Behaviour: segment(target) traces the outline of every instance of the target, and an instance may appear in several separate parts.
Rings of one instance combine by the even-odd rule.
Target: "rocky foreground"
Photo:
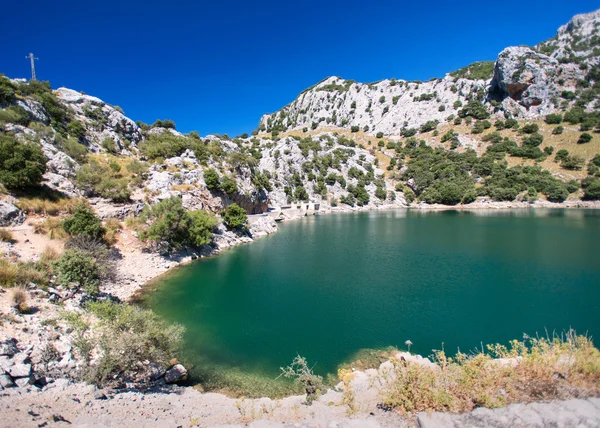
[[[21,390],[8,390],[0,394],[0,427],[43,427],[47,426],[104,427],[134,426],[139,427],[190,427],[194,426],[235,427],[413,427],[419,426],[423,428],[462,427],[596,427],[600,426],[600,398],[593,398],[525,404],[514,404],[504,408],[492,409],[479,408],[471,413],[455,415],[444,413],[421,413],[411,417],[403,417],[394,412],[387,412],[377,408],[367,409],[367,405],[371,400],[373,388],[357,389],[357,401],[362,410],[350,411],[348,406],[343,404],[344,393],[330,390],[311,406],[304,405],[304,396],[294,396],[279,400],[263,399],[232,399],[220,394],[201,393],[191,388],[167,387],[163,390],[149,393],[125,392],[113,395],[84,384],[70,384],[62,379],[45,388],[26,393]]]

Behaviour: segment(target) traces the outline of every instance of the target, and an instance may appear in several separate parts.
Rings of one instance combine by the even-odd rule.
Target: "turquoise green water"
[[[527,333],[531,335],[574,328],[580,333],[600,335],[600,211],[539,210],[534,213],[526,211],[488,212],[434,212],[394,211],[318,216],[283,224],[279,233],[181,268],[164,279],[158,288],[147,296],[146,303],[165,318],[186,325],[186,358],[194,365],[197,379],[206,376],[206,371],[232,369],[251,374],[259,373],[272,378],[298,354],[306,356],[320,374],[335,372],[337,366],[362,348],[401,347],[408,338],[414,343],[411,351],[428,356],[433,349],[470,351],[486,343],[506,343]]]

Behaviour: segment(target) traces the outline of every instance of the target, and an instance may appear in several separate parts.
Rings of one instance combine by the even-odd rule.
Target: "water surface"
[[[525,210],[521,211],[435,212],[397,211],[334,214],[307,218],[282,225],[279,233],[180,268],[163,280],[158,288],[147,296],[147,303],[164,318],[186,325],[186,356],[195,365],[197,377],[204,370],[234,370],[273,377],[298,354],[306,356],[320,374],[331,373],[360,349],[403,345],[408,338],[414,343],[411,351],[427,355],[443,346],[448,353],[467,352],[487,343],[504,343],[524,335],[571,328],[597,336],[600,332],[600,266],[598,250],[600,239],[600,212],[589,210]]]

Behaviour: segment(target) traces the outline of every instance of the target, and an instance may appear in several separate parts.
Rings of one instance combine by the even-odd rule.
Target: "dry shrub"
[[[117,239],[117,235],[122,228],[120,221],[114,218],[108,218],[104,223],[104,227],[106,231],[103,237],[104,240],[107,244],[112,245],[116,243]]]
[[[143,231],[145,226],[145,222],[139,217],[130,216],[125,219],[125,226],[130,229],[139,233],[139,232]]]
[[[68,235],[63,228],[61,219],[57,217],[48,217],[43,221],[34,225],[34,233],[41,234],[47,234],[50,239],[59,239],[63,240],[68,238]]]
[[[40,263],[42,263],[46,265],[51,263],[53,261],[57,260],[60,256],[59,252],[55,249],[53,247],[47,246],[46,246],[44,250],[40,256]]]
[[[382,407],[405,413],[428,411],[465,412],[477,407],[495,408],[513,403],[555,399],[566,399],[575,396],[598,395],[600,391],[600,351],[594,347],[592,341],[584,336],[577,336],[572,330],[559,337],[549,338],[527,338],[523,341],[512,341],[509,347],[498,345],[489,345],[487,351],[472,355],[458,354],[451,359],[441,351],[435,353],[434,360],[437,364],[436,368],[402,360],[392,360],[394,367],[390,372],[381,375],[384,386],[381,391]]]
[[[14,309],[20,313],[26,313],[29,309],[28,302],[28,296],[26,290],[22,287],[14,287],[11,292],[11,304]]]
[[[87,204],[87,201],[83,198],[59,198],[53,199],[34,197],[30,198],[22,197],[16,205],[23,211],[29,214],[39,214],[53,216],[63,213],[72,213],[74,209],[78,204],[83,203]]]
[[[31,262],[11,262],[10,260],[2,258],[4,259],[0,259],[0,285],[7,287],[11,287],[33,283],[43,286],[48,283],[49,276],[46,270],[44,270],[42,265]]]
[[[0,241],[5,242],[12,242],[15,240],[11,231],[5,228],[0,228]]]
[[[12,286],[15,284],[18,273],[18,265],[9,261],[9,260],[2,258],[0,261],[0,284],[3,286]]]

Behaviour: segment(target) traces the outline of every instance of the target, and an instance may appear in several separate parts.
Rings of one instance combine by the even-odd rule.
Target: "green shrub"
[[[521,129],[523,133],[530,134],[536,133],[539,131],[539,127],[537,124],[533,123],[532,124],[528,124],[524,125]]]
[[[66,251],[63,254],[55,263],[55,267],[58,281],[65,286],[70,286],[76,290],[83,289],[87,294],[94,295],[99,292],[100,280],[100,266],[91,254],[82,250],[73,248]]]
[[[420,129],[418,130],[422,133],[428,132],[436,129],[438,124],[438,121],[436,120],[430,120],[421,125]]]
[[[39,145],[32,143],[21,143],[17,141],[15,137],[9,134],[0,134],[0,182],[8,188],[24,188],[29,186],[38,184],[42,181],[42,177],[46,170],[46,159]]]
[[[489,118],[490,114],[482,103],[476,100],[470,100],[464,108],[458,111],[458,114],[461,118],[470,117],[480,120]]]
[[[582,134],[581,134],[577,142],[579,144],[583,144],[588,143],[592,140],[593,136],[588,133],[584,133]]]
[[[294,199],[298,201],[308,201],[309,197],[307,192],[304,186],[299,186],[295,188],[294,195]]]
[[[180,198],[176,197],[173,197],[160,201],[149,207],[145,208],[141,215],[141,219],[145,222],[150,224],[145,231],[142,231],[139,236],[143,240],[148,240],[159,245],[164,241],[169,247],[180,248],[190,242],[189,228],[191,227],[191,220],[188,212],[184,209]]]
[[[189,244],[197,246],[206,245],[211,242],[213,232],[218,223],[216,217],[211,213],[201,210],[197,210],[195,211],[189,211],[188,214],[191,220],[191,224],[189,230]]]
[[[129,188],[129,180],[126,178],[101,177],[101,181],[95,186],[95,190],[101,197],[112,200],[114,202],[126,202],[130,200],[131,192]]]
[[[77,139],[85,135],[85,130],[84,126],[81,121],[76,120],[74,120],[68,123],[66,128],[68,133],[70,137],[73,137]]]
[[[548,124],[559,124],[562,122],[563,118],[561,114],[550,114],[545,117],[545,122]]]
[[[29,115],[26,110],[19,106],[9,106],[4,110],[0,110],[0,122],[4,122],[11,123],[24,126],[28,125],[30,121]]]
[[[59,145],[63,152],[69,156],[76,161],[80,163],[84,161],[88,151],[87,147],[76,140],[72,138],[68,138],[70,139],[60,141]]]
[[[523,138],[523,145],[533,147],[537,147],[542,144],[544,138],[542,134],[536,133],[532,133],[532,134],[527,136]]]
[[[562,134],[564,130],[563,126],[560,126],[560,125],[553,129],[552,134],[554,135],[558,135]]]
[[[183,343],[183,336],[184,328],[179,325],[169,325],[153,312],[132,305],[105,300],[86,303],[85,309],[97,317],[99,324],[98,328],[94,328],[96,335],[87,337],[82,334],[85,344],[84,351],[89,359],[92,350],[97,349],[99,357],[86,367],[84,375],[85,379],[102,387],[107,386],[116,378],[123,380],[134,380],[138,371],[140,361],[149,361],[166,369],[173,358],[177,357]]]
[[[153,123],[152,127],[160,127],[168,129],[176,129],[175,121],[167,119],[163,120],[158,120],[158,119]]]
[[[547,191],[547,197],[548,201],[553,202],[562,202],[568,197],[569,193],[567,189],[565,184],[559,181],[555,181],[550,187]]]
[[[559,150],[558,150],[555,156],[555,162],[559,162],[565,159],[569,156],[569,152],[567,150],[563,149]]]
[[[570,110],[565,113],[563,119],[564,121],[574,125],[579,123],[582,122],[585,117],[585,112],[583,108],[579,107],[574,107],[574,108]]]
[[[236,229],[245,227],[248,220],[246,212],[242,207],[239,207],[235,202],[226,208],[221,214],[225,224],[229,229]]]
[[[220,189],[220,178],[218,174],[214,169],[210,168],[204,170],[204,180],[206,185],[209,190],[214,191],[219,191]]]
[[[353,126],[351,126],[351,132],[354,133],[358,132],[360,128],[358,127],[360,126],[355,125]]]
[[[594,177],[593,179],[585,181],[584,190],[584,199],[589,200],[600,200],[600,179]]]
[[[487,80],[491,78],[493,74],[495,62],[491,61],[485,61],[483,62],[476,62],[458,70],[450,73],[451,76],[455,78],[464,78],[474,80]]]
[[[379,138],[383,138],[383,134],[384,136],[383,132],[379,132],[376,134],[376,138],[381,139]]]
[[[10,103],[13,99],[16,91],[16,87],[10,81],[7,77],[0,73],[0,103]]]
[[[105,231],[100,220],[94,213],[92,209],[83,204],[79,204],[75,209],[73,213],[63,221],[62,226],[66,233],[67,233],[71,236],[75,236],[79,235],[95,239],[99,239],[104,235]]]
[[[578,156],[573,156],[569,155],[562,159],[561,166],[563,168],[571,170],[581,170],[583,167],[584,163],[584,159]]]
[[[169,132],[164,132],[158,135],[153,134],[147,139],[139,143],[138,147],[141,153],[149,159],[151,160],[161,158],[165,159],[181,155],[186,149],[196,148],[195,145],[199,143],[194,139],[183,136],[178,136],[174,135]]]
[[[117,152],[118,147],[115,141],[111,138],[106,137],[108,138],[103,139],[101,146],[108,152],[113,154]]]
[[[176,197],[171,197],[144,209],[140,217],[142,221],[149,224],[140,234],[140,238],[145,241],[151,241],[155,246],[159,247],[164,243],[170,248],[179,248],[186,245],[198,246],[207,244],[210,242],[213,230],[217,223],[216,219],[213,215],[203,211],[188,211],[182,206],[181,199]]]
[[[543,149],[543,151],[548,155],[552,155],[554,151],[554,147],[552,146],[548,146]]]
[[[237,187],[237,182],[232,178],[228,176],[223,176],[220,181],[220,190],[224,192],[226,194],[231,196],[237,193],[238,188]]]

